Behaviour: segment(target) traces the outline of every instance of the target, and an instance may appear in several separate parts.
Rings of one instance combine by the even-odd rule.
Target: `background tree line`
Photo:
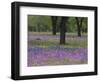
[[[29,15],[28,18],[28,29],[29,31],[40,32],[51,32],[52,30],[52,22],[51,17],[53,16],[39,16]],[[77,26],[76,19],[75,18],[77,17],[72,17],[68,17],[68,22],[65,24],[69,26],[68,27],[66,30],[68,32],[73,32],[73,33],[77,32]],[[81,32],[87,33],[87,17],[78,17],[79,18],[83,18],[82,27],[81,28]],[[59,32],[60,31],[59,26],[61,17],[60,16],[56,18],[58,19],[56,20],[57,22],[57,24],[56,27],[57,25],[56,32]]]

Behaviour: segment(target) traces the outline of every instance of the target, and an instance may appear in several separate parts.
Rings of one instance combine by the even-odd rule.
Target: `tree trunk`
[[[63,17],[61,18],[60,29],[60,44],[65,44],[65,39],[66,27],[66,23],[67,17]]]
[[[56,29],[57,21],[57,17],[55,16],[51,16],[52,24],[52,31],[53,35],[56,35]]]
[[[81,17],[80,20],[77,16],[76,19],[77,26],[78,36],[81,37],[81,33],[82,23],[83,19]]]

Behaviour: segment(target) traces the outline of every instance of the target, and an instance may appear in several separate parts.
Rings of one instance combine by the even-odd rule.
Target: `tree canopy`
[[[35,15],[37,16],[33,15],[29,15],[28,18],[28,27],[29,31],[42,32],[49,32],[47,31],[51,32],[52,30],[52,26],[53,28],[52,23],[51,16],[39,16]],[[69,32],[77,32],[77,22],[75,18],[76,17],[68,17],[68,21],[66,23],[67,26],[66,31]],[[87,30],[87,20],[88,22],[87,17],[77,17],[79,18],[83,18],[82,27],[79,28],[81,28],[81,32],[85,32],[86,34]],[[62,17],[58,16],[56,22],[57,20],[56,28],[56,32],[60,32],[60,24],[59,26],[61,18]]]

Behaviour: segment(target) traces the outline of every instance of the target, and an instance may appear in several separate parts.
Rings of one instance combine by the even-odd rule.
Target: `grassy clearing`
[[[60,45],[58,40],[48,40],[44,41],[32,40],[33,41],[29,41],[29,45],[34,46],[46,47],[44,48],[51,46],[58,46],[71,47],[87,47],[87,40],[83,40],[79,41],[75,40],[66,40],[66,44],[64,45]]]
[[[52,35],[52,32],[29,32],[29,34],[37,35],[41,35],[42,37],[42,35],[55,36],[59,36],[61,34],[58,32],[57,31],[56,35]],[[70,33],[66,32],[66,35],[75,36],[77,36],[77,33]],[[86,33],[82,33],[82,36],[86,36],[88,34]]]
[[[66,35],[66,43],[64,45],[60,45],[59,43],[60,41],[59,37],[55,38],[54,39],[52,33],[50,32],[29,32],[29,37],[31,35],[33,38],[36,34],[38,36],[39,34],[39,37],[44,37],[42,36],[46,35],[48,39],[44,40],[46,39],[39,39],[29,40],[28,43],[29,46],[37,46],[46,48],[50,46],[62,46],[66,48],[80,47],[86,48],[87,46],[87,38],[87,34],[86,33],[82,33],[82,36],[82,37],[78,37],[77,38],[77,34],[75,33],[66,33],[67,37]],[[59,33],[58,33],[54,36],[59,36]],[[83,37],[84,36],[86,36],[86,37]],[[50,37],[51,35],[52,37]]]

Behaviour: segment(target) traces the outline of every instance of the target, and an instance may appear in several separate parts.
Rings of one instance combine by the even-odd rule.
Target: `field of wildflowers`
[[[86,64],[88,63],[87,44],[87,35],[85,34],[80,37],[76,36],[78,35],[72,34],[66,34],[66,44],[64,45],[60,45],[59,42],[59,34],[58,34],[54,36],[52,34],[48,33],[41,33],[41,34],[34,32],[36,33],[32,32],[29,32],[28,35],[28,64],[29,68],[31,66],[43,66],[58,65],[69,65],[82,64]]]

